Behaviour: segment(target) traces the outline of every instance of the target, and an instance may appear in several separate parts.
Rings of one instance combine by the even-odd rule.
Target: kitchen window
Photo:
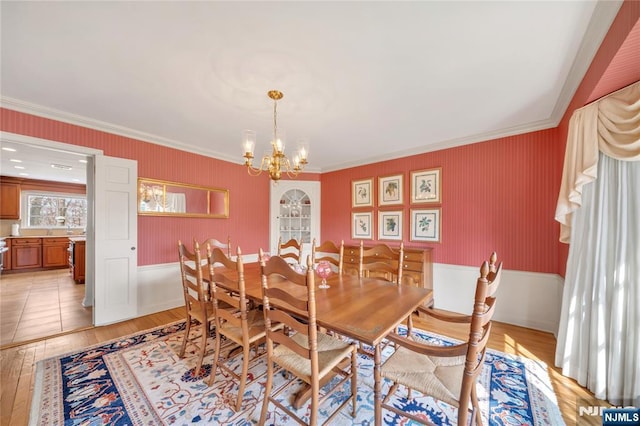
[[[87,201],[85,196],[76,194],[66,194],[56,193],[23,191],[21,203],[22,209],[22,228],[65,228],[69,229],[82,228],[86,228],[87,208]]]

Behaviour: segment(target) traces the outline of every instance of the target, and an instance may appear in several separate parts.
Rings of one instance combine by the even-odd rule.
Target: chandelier
[[[285,142],[283,136],[278,134],[277,121],[277,101],[283,98],[283,93],[276,90],[271,90],[267,94],[274,102],[274,111],[273,115],[274,119],[273,138],[271,142],[272,148],[272,152],[263,156],[259,167],[253,167],[252,162],[256,139],[256,132],[251,130],[243,130],[243,143],[245,163],[249,174],[253,176],[259,175],[264,171],[268,171],[270,178],[274,181],[279,182],[284,172],[290,177],[295,177],[303,170],[305,165],[308,163],[307,158],[308,154],[307,149],[304,145],[300,147],[298,151],[291,162],[284,153]]]

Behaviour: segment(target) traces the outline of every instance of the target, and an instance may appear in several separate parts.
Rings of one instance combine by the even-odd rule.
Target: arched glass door
[[[270,229],[271,253],[277,253],[278,238],[282,238],[283,242],[293,238],[303,243],[303,257],[311,253],[311,245],[314,238],[320,241],[320,182],[314,181],[281,181],[276,184],[272,183],[270,199]]]
[[[279,234],[283,241],[287,241],[293,239],[306,244],[311,244],[311,209],[312,201],[307,193],[300,189],[292,189],[285,192],[280,199],[279,204]]]

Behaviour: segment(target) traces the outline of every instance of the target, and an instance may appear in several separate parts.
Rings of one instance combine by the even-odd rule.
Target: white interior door
[[[94,203],[95,211],[95,240],[94,289],[94,325],[102,325],[137,317],[137,161],[96,155],[95,160]]]
[[[288,180],[275,183],[271,181],[270,198],[270,252],[276,255],[279,237],[283,236],[283,241],[287,241],[292,237],[298,239],[302,236],[304,238],[302,255],[304,260],[311,252],[311,245],[314,239],[320,241],[320,181],[306,181]],[[294,206],[284,210],[283,206],[296,199],[303,200],[302,205]],[[305,204],[308,198],[309,204]]]

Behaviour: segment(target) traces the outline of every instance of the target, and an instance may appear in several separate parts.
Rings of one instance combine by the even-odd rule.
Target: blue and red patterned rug
[[[246,388],[241,412],[235,412],[230,408],[237,394],[238,385],[218,369],[215,384],[209,388],[205,382],[211,368],[212,355],[206,356],[201,377],[193,377],[194,358],[189,352],[183,360],[177,356],[184,331],[184,322],[179,322],[57,357],[38,362],[31,414],[30,425],[176,425],[197,424],[248,425],[257,423],[260,413],[266,364],[263,358],[250,364],[250,372],[257,380]],[[564,425],[545,365],[532,360],[488,350],[485,366],[479,378],[478,392],[482,409],[483,423],[491,425]],[[358,403],[356,420],[350,416],[350,409],[346,409],[331,423],[338,425],[373,425],[373,362],[369,356],[358,355]],[[395,404],[427,417],[435,424],[451,425],[456,423],[456,409],[427,397],[416,397],[411,401],[396,397]],[[321,422],[346,395],[337,391],[320,410]],[[271,410],[267,424],[295,424],[283,412]],[[386,410],[382,417],[386,425],[408,424]],[[451,344],[450,340],[421,331],[424,337],[440,344]],[[383,354],[383,361],[393,350],[390,344]],[[241,360],[237,357],[230,362],[239,369]],[[305,406],[297,412],[304,416],[307,410]],[[275,380],[274,389],[281,383]]]

